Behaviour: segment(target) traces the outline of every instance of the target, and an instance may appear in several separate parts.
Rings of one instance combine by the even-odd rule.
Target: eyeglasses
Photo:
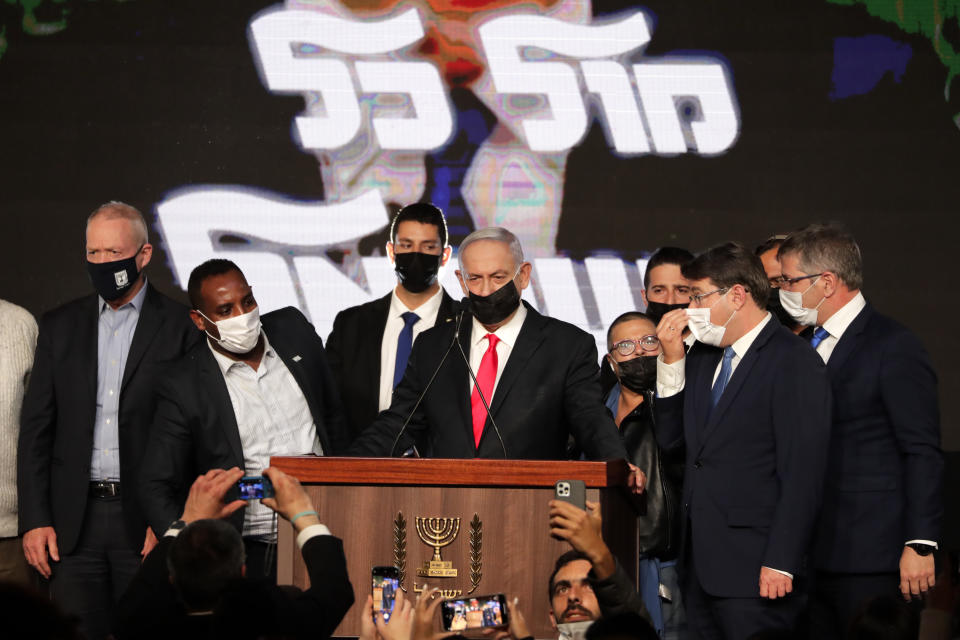
[[[780,286],[787,284],[791,285],[806,279],[812,278],[816,278],[824,275],[824,272],[820,272],[822,273],[799,276],[794,278],[786,278],[781,275],[778,281]],[[773,279],[771,279],[772,284]]]
[[[650,334],[637,339],[625,339],[618,342],[608,351],[611,352],[615,351],[623,356],[628,356],[636,352],[638,347],[643,351],[648,352],[655,351],[659,348],[660,342],[656,335]]]
[[[768,279],[770,286],[776,288],[781,286],[786,280],[782,275],[774,277]]]
[[[713,294],[718,293],[724,293],[729,290],[729,287],[722,287],[705,293],[697,294],[692,294],[689,296],[690,302],[696,306],[696,307],[700,307],[703,299]]]

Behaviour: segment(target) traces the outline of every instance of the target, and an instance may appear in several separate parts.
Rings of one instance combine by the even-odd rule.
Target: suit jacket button
[[[703,465],[701,460],[699,459],[697,459],[694,464],[695,469],[698,469],[702,468]]]

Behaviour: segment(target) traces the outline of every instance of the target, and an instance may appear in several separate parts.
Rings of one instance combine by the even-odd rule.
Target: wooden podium
[[[571,546],[549,536],[548,507],[557,480],[578,479],[587,483],[587,499],[602,503],[604,539],[629,574],[636,578],[638,557],[635,510],[625,488],[628,471],[625,462],[538,461],[466,459],[329,458],[308,456],[272,458],[270,464],[298,478],[308,491],[324,524],[343,542],[356,602],[336,631],[335,636],[358,636],[361,605],[371,591],[370,570],[375,565],[396,565],[401,571],[402,585],[409,596],[427,586],[443,588],[445,597],[505,593],[511,599],[517,597],[535,638],[553,637],[548,619],[548,581],[556,559]],[[281,521],[277,554],[279,583],[306,587],[308,579],[290,525]],[[445,577],[422,575],[430,572],[449,574]]]

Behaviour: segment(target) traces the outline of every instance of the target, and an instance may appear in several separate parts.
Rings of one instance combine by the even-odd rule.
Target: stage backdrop
[[[395,282],[383,248],[389,214],[405,203],[428,199],[446,210],[454,246],[474,228],[501,224],[518,234],[535,269],[527,299],[541,311],[593,331],[602,350],[604,329],[620,312],[642,307],[640,291],[646,257],[660,245],[678,245],[697,250],[731,239],[751,245],[811,221],[841,221],[858,237],[865,255],[867,299],[921,334],[940,375],[945,445],[960,449],[958,371],[956,232],[960,171],[960,32],[957,0],[845,0],[806,2],[653,0],[643,4],[574,0],[312,0],[294,1],[9,0],[0,4],[0,204],[3,244],[0,295],[38,314],[90,290],[83,268],[83,219],[100,203],[117,198],[146,213],[156,249],[148,277],[162,289],[178,297],[193,266],[212,256],[230,257],[244,268],[264,311],[287,305],[299,306],[326,338],[337,310],[382,296]],[[459,298],[452,265],[443,272],[444,285]]]

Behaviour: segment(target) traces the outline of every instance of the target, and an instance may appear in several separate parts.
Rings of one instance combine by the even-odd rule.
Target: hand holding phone
[[[441,615],[444,631],[466,631],[505,627],[509,625],[509,616],[505,594],[501,593],[487,596],[472,596],[458,599],[444,600],[441,606]]]
[[[243,500],[250,500],[275,497],[275,492],[271,480],[265,476],[245,476],[238,481],[239,498]]]
[[[394,609],[395,600],[400,589],[399,570],[393,566],[374,566],[371,573],[374,614],[379,613],[385,624],[389,621]]]
[[[584,481],[571,479],[572,480],[560,480],[555,483],[555,494],[554,499],[572,504],[582,510],[585,510],[586,488]]]

